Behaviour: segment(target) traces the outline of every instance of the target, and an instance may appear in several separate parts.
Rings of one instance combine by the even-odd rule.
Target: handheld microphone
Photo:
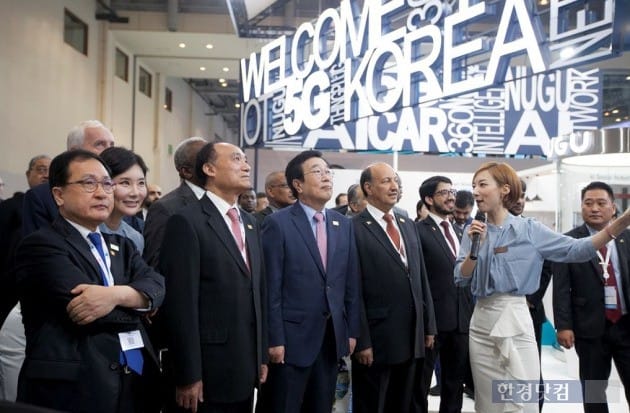
[[[481,234],[480,233],[476,233],[474,234],[473,234],[471,250],[470,251],[470,259],[473,260],[477,260],[480,242],[480,238]],[[480,211],[478,211],[474,219],[485,223],[486,221],[486,217],[484,213]]]

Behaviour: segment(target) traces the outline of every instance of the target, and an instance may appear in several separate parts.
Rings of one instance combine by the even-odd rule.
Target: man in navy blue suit
[[[288,413],[307,412],[330,413],[333,404],[338,359],[353,352],[360,329],[358,259],[352,226],[347,218],[325,206],[332,196],[333,176],[328,164],[319,151],[305,151],[293,158],[286,167],[286,180],[298,202],[267,217],[262,226],[263,251],[267,273],[269,305],[269,354],[271,363],[269,389],[274,413]]]

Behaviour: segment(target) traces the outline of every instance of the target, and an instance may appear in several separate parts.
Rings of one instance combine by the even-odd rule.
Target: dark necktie
[[[317,212],[313,218],[316,222],[316,238],[317,244],[322,262],[324,270],[326,270],[327,258],[327,240],[326,229],[325,225],[324,216],[322,212]]]
[[[383,218],[386,222],[386,231],[388,235],[394,244],[399,253],[401,248],[401,244],[400,233],[396,227],[393,223],[393,219],[394,219],[393,215],[388,213],[383,216]]]
[[[143,358],[141,348],[124,351],[121,351],[119,359],[121,364],[126,364],[131,369],[138,374],[141,375],[143,370]],[[105,265],[107,265],[107,263],[101,240],[100,233],[93,232],[88,234],[88,238],[94,246],[99,254]],[[99,264],[99,271],[101,275],[104,286],[110,286],[106,275]]]
[[[449,224],[447,221],[443,220],[440,224],[444,231],[445,236],[451,248],[451,252],[453,256],[454,257],[455,257],[456,247],[455,243],[450,233],[449,228]]]
[[[606,306],[605,314],[607,319],[613,323],[615,323],[621,318],[622,314],[620,307],[620,301],[619,290],[612,263],[612,260],[608,259],[608,264],[606,270],[608,277],[604,276],[605,282],[605,286],[614,287],[616,292],[616,308],[609,308]],[[608,253],[607,247],[603,245],[603,247],[599,249],[603,262]]]

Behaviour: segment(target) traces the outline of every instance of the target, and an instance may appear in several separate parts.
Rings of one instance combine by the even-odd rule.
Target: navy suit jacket
[[[355,241],[351,223],[347,218],[332,210],[326,210],[327,252],[326,271],[322,263],[313,230],[300,203],[295,204],[269,215],[263,222],[262,231],[263,247],[268,280],[269,308],[269,347],[285,346],[285,362],[300,367],[312,365],[320,351],[324,338],[328,319],[332,318],[338,359],[349,354],[348,338],[358,338],[360,329],[358,262]]]
[[[59,215],[57,206],[52,195],[50,186],[47,182],[36,186],[27,191],[24,197],[23,205],[22,228],[22,236],[25,236],[41,228],[49,226]]]
[[[67,411],[115,412],[121,389],[120,373],[114,366],[118,365],[121,349],[118,333],[140,329],[145,346],[145,374],[157,370],[157,360],[141,321],[143,313],[128,308],[116,307],[108,314],[84,326],[76,325],[68,316],[66,307],[73,297],[70,291],[79,284],[101,284],[102,280],[98,264],[85,240],[77,230],[62,217],[58,217],[51,226],[37,231],[24,239],[17,252],[15,270],[27,342],[25,358],[20,375],[18,394],[18,400]],[[164,279],[144,262],[131,241],[118,235],[103,234],[111,259],[111,269],[115,285],[127,285],[144,294],[150,299],[154,308],[158,307],[164,299]],[[42,392],[49,394],[41,397]]]

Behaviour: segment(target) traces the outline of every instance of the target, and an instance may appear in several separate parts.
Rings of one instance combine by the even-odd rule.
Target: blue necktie
[[[107,263],[102,245],[100,233],[93,232],[88,234],[88,238],[92,243],[96,249],[100,256],[104,264],[107,265]],[[99,264],[99,271],[102,277],[103,285],[109,286],[108,280],[106,275]]]
[[[120,363],[127,366],[135,372],[140,375],[142,374],[143,366],[143,358],[141,349],[132,349],[125,351],[121,351],[119,359]],[[107,263],[101,240],[100,233],[93,232],[88,234],[88,238],[94,246],[105,264]],[[100,265],[99,266],[99,271],[102,277],[103,285],[109,286],[107,277]]]

